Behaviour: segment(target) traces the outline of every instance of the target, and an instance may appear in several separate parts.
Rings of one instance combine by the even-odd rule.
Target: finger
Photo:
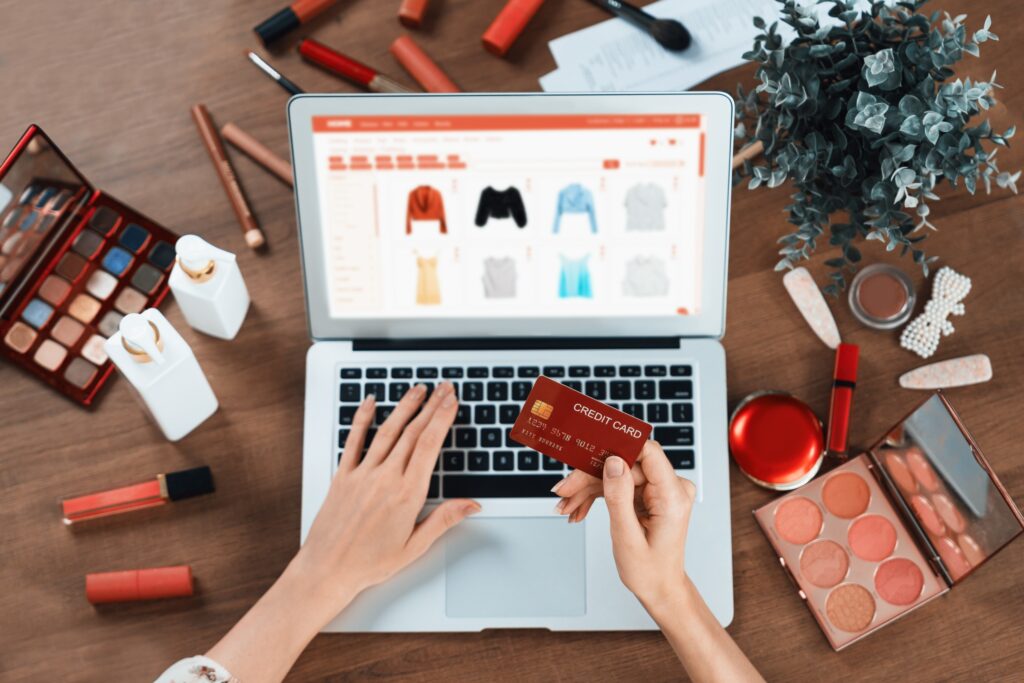
[[[438,407],[447,396],[454,391],[451,383],[445,382],[438,386],[413,420],[405,427],[400,438],[386,458],[387,463],[400,471],[404,471],[418,439],[433,417]]]
[[[592,497],[581,505],[575,512],[570,515],[569,522],[572,523],[578,523],[585,519],[596,499],[596,497]]]
[[[406,392],[391,414],[378,429],[375,437],[368,450],[363,463],[370,466],[378,465],[392,449],[409,420],[413,417],[425,398],[425,385],[417,384]]]
[[[647,481],[656,484],[668,483],[673,482],[678,478],[666,455],[658,442],[649,439],[645,445],[638,460]]]
[[[551,491],[564,498],[568,498],[583,490],[594,489],[599,491],[603,488],[600,479],[580,470],[574,470],[553,486]]]
[[[412,451],[406,470],[407,474],[422,483],[424,495],[429,484],[430,477],[444,441],[454,422],[458,408],[458,401],[453,387],[448,383],[448,390],[442,397],[430,420],[420,434]]]
[[[556,506],[556,513],[563,515],[571,515],[577,511],[583,504],[596,498],[599,494],[597,491],[587,488],[567,498],[563,498]]]
[[[374,395],[368,395],[362,402],[354,415],[350,429],[344,445],[342,456],[339,463],[338,471],[350,471],[358,465],[365,441],[366,434],[374,419],[376,401]]]
[[[448,530],[455,526],[467,517],[480,511],[480,505],[475,501],[468,499],[451,499],[444,502],[436,508],[424,519],[416,525],[404,549],[404,561],[407,565],[423,554]]]
[[[634,497],[635,489],[632,477],[626,476],[627,472],[625,461],[616,456],[610,456],[604,461],[603,474],[603,487],[609,513],[613,547],[636,548],[645,544],[645,537],[634,507]]]

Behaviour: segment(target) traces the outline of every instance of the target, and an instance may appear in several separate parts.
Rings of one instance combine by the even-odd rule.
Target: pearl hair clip
[[[953,323],[947,318],[951,315],[964,316],[965,308],[961,302],[971,289],[971,279],[946,266],[937,271],[933,284],[932,297],[925,306],[924,311],[904,328],[900,338],[900,345],[924,358],[932,356],[937,349],[941,336],[948,336],[954,332]]]

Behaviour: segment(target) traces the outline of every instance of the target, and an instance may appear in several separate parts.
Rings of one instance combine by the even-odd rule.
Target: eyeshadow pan
[[[69,365],[64,374],[65,379],[72,384],[80,388],[84,388],[90,384],[97,374],[98,368],[82,358],[75,358]]]
[[[874,599],[868,590],[857,584],[848,583],[838,587],[831,592],[826,601],[826,613],[830,622],[838,629],[853,633],[861,632],[869,626],[874,616],[875,610],[875,603]]]
[[[814,585],[823,588],[830,588],[838,584],[846,577],[849,566],[849,557],[840,545],[832,541],[826,540],[819,540],[805,547],[800,557],[800,569],[805,578]]]
[[[176,256],[176,252],[173,246],[166,242],[160,241],[155,245],[150,252],[149,257],[150,262],[161,270],[167,270],[173,263]]]
[[[163,273],[152,266],[148,264],[143,264],[138,269],[132,278],[131,283],[134,287],[143,292],[148,294],[153,292],[157,288],[163,277]]]
[[[880,565],[875,573],[874,582],[877,593],[885,601],[895,605],[911,605],[920,597],[924,582],[923,574],[915,563],[905,558],[893,558]]]
[[[134,258],[130,253],[119,247],[114,246],[110,249],[103,258],[102,264],[104,269],[118,276],[122,275],[130,266]]]
[[[55,325],[51,332],[51,336],[66,347],[73,347],[80,338],[85,329],[83,325],[72,318],[68,316],[62,316]]]
[[[126,287],[120,293],[115,300],[114,305],[115,308],[125,314],[141,312],[145,307],[147,300],[146,296],[131,287]]]
[[[876,562],[880,561],[891,555],[896,546],[897,536],[895,528],[888,520],[879,515],[867,515],[856,520],[850,527],[848,537],[850,548],[856,556],[867,561]]]
[[[24,214],[19,224],[19,229],[24,232],[28,231],[34,224],[39,214],[39,213],[33,210],[29,210]]]
[[[870,498],[870,492],[867,484],[859,475],[847,472],[834,475],[827,480],[822,489],[822,499],[827,509],[837,516],[846,519],[851,519],[863,513],[867,508]]]
[[[148,241],[150,236],[148,231],[136,224],[130,222],[120,236],[119,242],[124,246],[133,252],[138,253],[145,245]]]
[[[108,338],[112,336],[118,331],[120,322],[124,316],[116,311],[111,310],[106,313],[100,321],[98,325],[98,329],[101,335]]]
[[[4,342],[11,348],[20,353],[26,353],[38,336],[35,330],[21,322],[15,322],[5,335]]]
[[[67,350],[62,346],[56,342],[50,339],[46,339],[41,344],[34,355],[35,362],[46,369],[52,371],[56,370],[63,362],[67,355]]]
[[[100,310],[101,306],[100,302],[88,295],[83,293],[78,295],[71,303],[68,309],[70,314],[81,322],[88,324],[93,320]]]
[[[45,326],[52,316],[54,308],[40,299],[36,298],[31,300],[22,313],[22,319],[34,328],[39,329]]]
[[[31,185],[26,188],[19,199],[19,203],[23,204],[29,202],[39,190],[39,186],[35,185]]]
[[[94,231],[90,230],[83,230],[75,239],[71,249],[89,260],[98,252],[104,241],[102,237]]]
[[[39,290],[39,297],[54,306],[58,306],[64,301],[71,289],[71,285],[65,280],[57,276],[49,275],[44,281]]]
[[[108,273],[102,270],[95,270],[86,282],[86,288],[89,293],[101,300],[106,300],[114,291],[118,284],[118,280]]]
[[[86,341],[81,350],[81,356],[98,366],[103,365],[108,359],[104,346],[105,338],[99,335],[94,334]]]
[[[799,545],[805,544],[817,537],[822,527],[823,518],[820,508],[808,498],[796,497],[783,502],[777,509],[775,515],[775,527],[782,538],[791,543]]]
[[[107,207],[101,206],[95,212],[91,218],[89,224],[91,228],[103,235],[109,235],[116,226],[120,218],[119,214]]]
[[[86,261],[76,254],[72,253],[66,253],[58,264],[55,272],[72,282],[76,281],[83,273],[87,265]]]

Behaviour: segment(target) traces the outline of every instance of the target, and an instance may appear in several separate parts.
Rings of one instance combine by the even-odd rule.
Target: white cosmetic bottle
[[[138,398],[169,441],[176,441],[184,437],[213,414],[218,409],[218,402],[196,358],[188,344],[157,309],[149,309],[140,314],[129,314],[121,320],[119,330],[105,342],[104,347],[110,359],[135,390]]]
[[[196,235],[184,235],[176,243],[177,258],[169,279],[169,286],[188,324],[198,331],[215,337],[230,340],[236,336],[246,316],[251,300],[234,254],[215,247]]]

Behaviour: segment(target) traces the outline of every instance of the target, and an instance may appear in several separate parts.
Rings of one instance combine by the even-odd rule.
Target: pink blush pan
[[[805,544],[817,537],[821,530],[823,518],[820,508],[813,502],[805,498],[795,497],[784,502],[778,507],[775,517],[775,526],[780,536],[785,540],[794,544]]]
[[[890,556],[895,548],[897,539],[896,530],[888,520],[878,515],[867,515],[858,519],[851,525],[848,535],[848,542],[853,553],[859,558],[874,562],[878,562]]]
[[[878,567],[874,581],[876,590],[880,597],[893,605],[909,605],[913,603],[920,597],[924,582],[924,577],[919,567],[912,561],[902,558],[895,558],[885,562]]]

